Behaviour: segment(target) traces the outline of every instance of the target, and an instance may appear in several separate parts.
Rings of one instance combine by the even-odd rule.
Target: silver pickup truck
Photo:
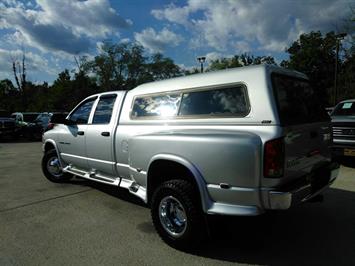
[[[91,180],[127,189],[150,206],[153,223],[161,238],[170,245],[180,247],[195,245],[204,236],[205,214],[238,215],[257,216],[268,210],[287,209],[294,205],[311,199],[330,186],[337,176],[339,166],[331,161],[330,150],[331,138],[329,117],[319,103],[305,75],[273,66],[260,65],[182,77],[140,85],[133,90],[106,92],[88,97],[70,112],[63,124],[58,124],[44,134],[42,169],[46,177],[53,182],[64,182],[74,175]]]

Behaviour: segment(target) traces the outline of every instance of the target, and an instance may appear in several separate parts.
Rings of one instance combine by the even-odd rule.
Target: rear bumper
[[[212,214],[252,216],[259,215],[268,210],[283,210],[288,209],[293,206],[311,199],[325,190],[335,181],[339,171],[339,164],[334,162],[323,165],[323,167],[319,168],[311,174],[302,178],[295,184],[289,184],[285,187],[277,188],[249,188],[233,187],[226,189],[219,188],[220,186],[211,184],[207,185],[207,191],[212,201],[205,205],[209,206],[205,213]]]
[[[281,190],[270,190],[264,191],[263,196],[263,200],[265,204],[266,209],[277,210],[282,210],[287,209],[294,205],[307,201],[318,195],[328,188],[335,180],[338,174],[339,170],[339,165],[335,163],[331,163],[325,170],[321,172],[323,174],[327,172],[328,173],[326,177],[322,176],[316,176],[313,178],[323,178],[322,182],[317,184],[311,181],[307,184],[297,187],[287,191]]]

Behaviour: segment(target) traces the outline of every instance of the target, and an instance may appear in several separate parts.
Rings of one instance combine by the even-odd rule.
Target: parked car
[[[51,129],[57,124],[64,124],[65,122],[65,120],[69,113],[67,112],[53,112],[50,118],[50,120],[46,127],[44,131],[47,131]]]
[[[343,157],[355,158],[355,99],[351,99],[349,100],[345,100],[337,104],[335,108],[331,114],[332,123],[333,143],[332,150],[333,156],[339,159]]]
[[[11,114],[5,110],[0,110],[0,139],[2,139],[4,137],[9,136],[15,139],[16,138],[18,137],[18,129],[16,126],[15,120],[12,117],[11,119]]]
[[[66,112],[44,112],[39,114],[33,122],[28,122],[24,128],[23,126],[23,134],[27,139],[36,140],[41,140],[44,132],[50,129],[54,126],[54,124],[59,122],[63,123],[65,119],[65,117],[69,114]]]
[[[130,91],[114,91],[93,95],[85,99],[70,112],[64,124],[58,124],[44,134],[42,169],[46,177],[52,182],[65,182],[75,175],[87,179],[127,189],[150,206],[153,224],[161,238],[172,247],[184,248],[198,244],[206,232],[204,215],[215,215],[256,216],[271,210],[285,210],[294,205],[313,199],[331,185],[337,177],[339,165],[331,161],[330,144],[330,119],[323,107],[319,105],[306,76],[301,73],[267,65],[260,65],[201,74],[144,84]]]
[[[44,112],[45,113],[41,113],[32,121],[34,122],[27,123],[26,127],[23,128],[24,132],[24,136],[28,139],[35,140],[40,140],[42,139],[42,135],[48,126],[48,125],[53,114],[52,113]]]
[[[331,114],[334,109],[334,107],[326,107],[325,110],[327,111],[328,115],[332,115]]]
[[[20,135],[29,139],[32,139],[32,136],[29,135],[29,132],[32,132],[27,129],[32,126],[33,126],[34,122],[40,113],[36,112],[14,112],[16,113],[12,113],[11,117],[15,120],[16,125],[19,131],[18,130],[19,134]]]
[[[11,117],[14,119],[15,119],[17,125],[21,127],[24,126],[25,126],[29,123],[32,123],[37,118],[40,113],[38,112],[14,112],[16,113],[12,113]]]

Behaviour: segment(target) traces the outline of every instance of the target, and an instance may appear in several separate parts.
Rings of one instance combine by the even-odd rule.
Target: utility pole
[[[335,65],[334,83],[334,107],[338,102],[338,92],[337,83],[338,69],[339,51],[340,44],[341,40],[343,40],[347,35],[347,33],[340,33],[336,35],[335,34],[336,42],[336,48]]]
[[[202,57],[197,57],[197,59],[199,62],[201,66],[201,72],[202,74],[204,70],[203,65],[205,63],[206,57],[204,56],[200,56]]]

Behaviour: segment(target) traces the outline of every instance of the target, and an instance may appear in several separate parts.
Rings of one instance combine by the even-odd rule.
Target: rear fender
[[[209,208],[211,208],[213,202],[212,202],[207,191],[206,183],[204,179],[198,169],[190,162],[184,158],[175,155],[169,154],[159,154],[152,157],[149,163],[149,165],[148,169],[149,169],[153,162],[157,161],[158,160],[166,160],[174,162],[180,164],[188,169],[191,173],[197,185],[199,191],[199,195],[201,200],[201,205],[204,212],[206,213]],[[149,180],[147,180],[147,188],[149,187],[148,184]],[[147,191],[147,195],[150,195],[149,191]]]

